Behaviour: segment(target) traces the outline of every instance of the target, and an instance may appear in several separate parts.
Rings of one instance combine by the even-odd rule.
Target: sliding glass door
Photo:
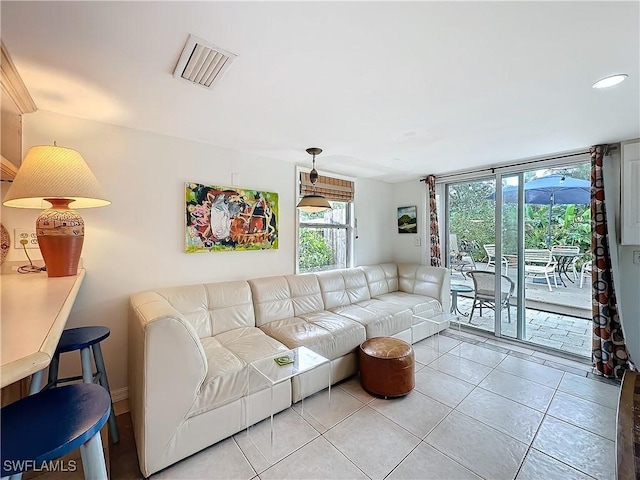
[[[445,189],[446,207],[447,255],[446,262],[452,272],[452,301],[460,322],[488,332],[495,332],[495,318],[489,302],[478,302],[474,294],[477,282],[487,283],[487,278],[483,273],[492,269],[491,259],[495,249],[495,177],[488,177],[483,179],[447,184]]]
[[[546,165],[535,170],[498,169],[496,175],[445,184],[447,264],[451,270],[452,300],[456,299],[457,315],[463,325],[548,348],[582,356],[590,356],[590,293],[588,277],[590,255],[589,164],[579,163]]]
[[[498,175],[498,181],[502,186],[501,201],[497,207],[499,213],[500,239],[500,245],[501,277],[495,286],[499,296],[500,317],[501,319],[499,332],[501,336],[519,339],[525,338],[526,325],[523,319],[522,311],[519,307],[523,297],[522,265],[520,261],[522,256],[523,226],[523,208],[521,200],[522,188],[522,174]]]

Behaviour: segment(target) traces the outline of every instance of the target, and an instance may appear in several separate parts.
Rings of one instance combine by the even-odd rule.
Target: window
[[[309,213],[298,210],[298,253],[297,272],[301,273],[351,267],[353,230],[352,225],[353,212],[353,182],[324,176],[320,176],[316,185],[316,193],[324,196],[331,202],[332,210],[315,213]],[[306,172],[300,172],[300,197],[313,191]]]

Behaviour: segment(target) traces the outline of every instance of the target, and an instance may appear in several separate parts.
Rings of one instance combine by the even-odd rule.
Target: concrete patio
[[[525,280],[526,316],[524,340],[531,343],[587,357],[591,356],[591,289],[587,282],[580,290],[578,282],[572,283],[565,278],[565,286],[558,280],[558,287],[553,286],[550,293],[546,283],[534,283],[529,279]],[[481,317],[477,307],[471,320],[468,316],[471,310],[473,299],[473,293],[458,293],[457,307],[464,315],[458,315],[462,324],[493,332],[495,328],[495,315],[492,309],[483,308],[483,313]],[[511,315],[512,323],[508,323],[506,312],[503,312],[503,321],[501,327],[503,336],[516,338],[516,311],[517,297],[512,297]],[[451,277],[451,283],[465,285],[473,288],[473,283],[471,279],[454,270]],[[508,276],[514,280],[516,275],[516,268],[510,268]],[[476,266],[478,270],[483,270],[487,267],[479,262]]]

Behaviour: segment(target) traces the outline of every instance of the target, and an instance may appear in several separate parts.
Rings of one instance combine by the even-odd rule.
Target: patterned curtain
[[[430,252],[431,266],[441,267],[442,263],[441,261],[440,242],[437,211],[435,187],[435,175],[430,175],[426,177],[426,183],[428,191],[428,205],[430,225]]]
[[[598,145],[590,148],[591,160],[591,228],[592,232],[591,249],[593,257],[592,280],[592,310],[593,320],[592,359],[598,373],[608,378],[622,378],[624,371],[630,368],[628,352],[625,343],[618,312],[612,272],[605,201],[603,174],[603,159],[607,149],[607,145]]]

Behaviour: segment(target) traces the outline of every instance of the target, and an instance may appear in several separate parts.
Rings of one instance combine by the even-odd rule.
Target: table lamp
[[[89,208],[109,205],[95,177],[82,157],[76,150],[54,146],[35,146],[29,149],[16,176],[3,201],[3,205],[10,207],[46,209],[36,220],[36,232],[39,245],[49,278],[76,275],[84,237],[84,223],[82,218],[73,208]]]

